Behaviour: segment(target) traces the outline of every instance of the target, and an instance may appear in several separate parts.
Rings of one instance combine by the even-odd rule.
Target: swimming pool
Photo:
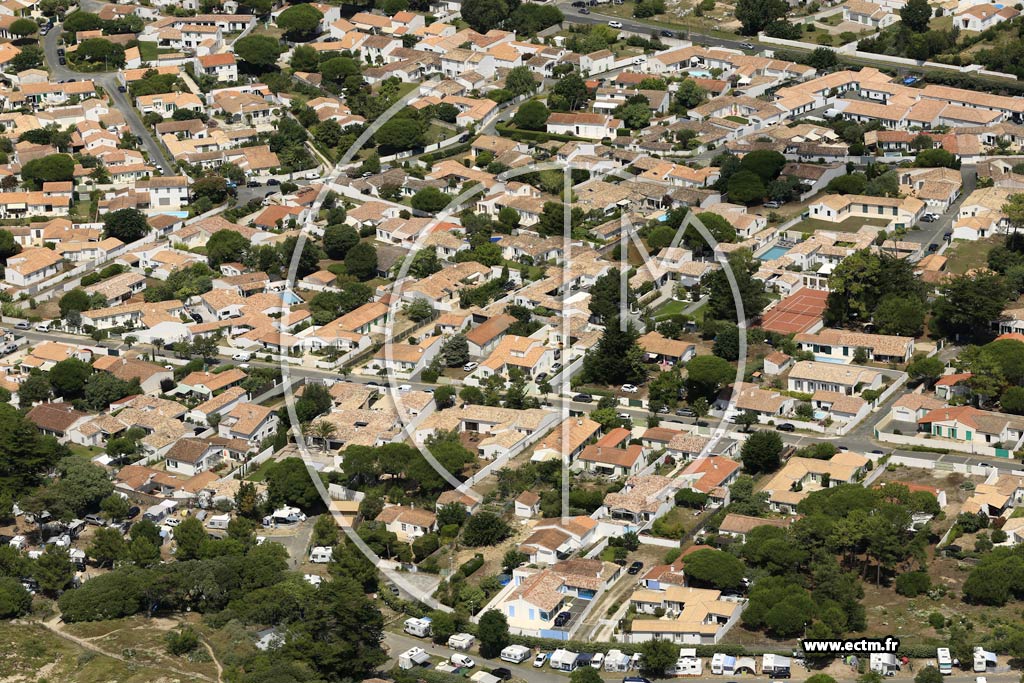
[[[781,257],[789,251],[790,247],[786,247],[777,245],[772,247],[757,258],[762,261],[770,261]]]
[[[697,69],[692,69],[688,71],[688,72],[691,77],[709,79],[713,77],[710,71],[703,70]]]

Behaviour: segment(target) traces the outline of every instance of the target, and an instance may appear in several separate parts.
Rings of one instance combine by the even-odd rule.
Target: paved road
[[[117,72],[78,72],[59,64],[60,56],[56,53],[60,45],[60,37],[62,33],[62,24],[58,23],[43,39],[44,54],[54,80],[62,81],[71,80],[90,80],[102,88],[112,99],[114,105],[123,115],[133,133],[141,139],[151,164],[158,167],[164,175],[175,175],[175,168],[164,155],[162,148],[144,124],[125,93],[118,92]]]
[[[640,20],[603,14],[601,6],[590,8],[591,14],[580,14],[579,9],[572,7],[570,2],[562,2],[557,5],[567,19],[574,23],[583,24],[605,24],[609,21],[619,21],[622,25],[622,30],[648,35],[653,33],[660,34],[662,27],[649,24]],[[754,39],[742,39],[738,37],[736,40],[726,39],[689,32],[688,39],[695,44],[739,50],[744,50],[743,43],[747,42],[754,43]],[[677,33],[685,34],[688,32],[678,29],[672,29]]]
[[[942,213],[940,219],[933,223],[919,223],[919,230],[908,232],[903,240],[927,245],[932,244],[942,245],[945,233],[952,231],[952,224],[959,211],[960,207],[964,201],[977,187],[977,175],[976,164],[964,164],[961,169],[962,185],[961,191],[959,196],[947,211]]]

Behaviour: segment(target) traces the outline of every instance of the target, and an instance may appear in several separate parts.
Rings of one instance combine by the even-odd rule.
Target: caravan
[[[510,645],[503,649],[500,654],[500,660],[517,664],[525,661],[531,657],[531,649],[522,645]]]
[[[549,660],[549,664],[552,669],[568,672],[574,671],[579,665],[579,654],[568,650],[559,648],[553,652]]]
[[[669,675],[674,676],[698,676],[702,675],[702,663],[701,659],[697,657],[695,648],[680,648],[677,661],[665,672]]]
[[[605,656],[604,663],[604,670],[607,672],[626,672],[630,669],[631,657],[617,649],[610,649]]]
[[[995,668],[998,664],[997,656],[994,652],[989,652],[980,647],[975,647],[973,653],[973,671],[977,673],[984,673],[989,670]]]
[[[870,653],[870,659],[869,670],[888,677],[895,676],[900,669],[900,662],[898,657],[892,653]]]
[[[410,670],[417,666],[428,666],[430,659],[428,653],[420,647],[414,647],[400,655],[398,659],[399,668],[405,670]]]
[[[209,529],[220,530],[226,530],[231,520],[230,514],[223,514],[211,516],[207,522],[207,526]]]
[[[448,647],[455,650],[469,650],[473,645],[475,641],[475,637],[471,634],[467,633],[457,633],[450,636],[447,642]]]
[[[306,520],[306,515],[297,508],[288,506],[284,506],[276,510],[270,515],[263,517],[263,526],[269,527],[278,525],[291,524],[302,522]]]
[[[431,628],[432,622],[430,618],[425,617],[423,618],[410,618],[404,621],[404,631],[411,635],[419,637],[429,637],[432,632]]]
[[[789,657],[772,654],[763,654],[762,673],[771,678],[789,679],[791,666]]]

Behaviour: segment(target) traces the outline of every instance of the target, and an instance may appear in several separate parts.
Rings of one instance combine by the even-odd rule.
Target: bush
[[[907,597],[915,597],[927,593],[930,589],[930,579],[927,573],[922,571],[903,573],[896,578],[895,587],[896,592]]]
[[[458,570],[460,574],[465,577],[469,577],[483,566],[484,562],[484,558],[481,554],[477,554],[471,559],[461,565]]]
[[[928,617],[928,622],[931,627],[936,630],[940,630],[944,627],[945,623],[945,617],[941,613],[937,612],[931,612]]]
[[[169,632],[166,637],[167,652],[176,656],[180,656],[191,652],[197,648],[199,644],[199,638],[197,633],[190,627],[185,627],[177,631]]]

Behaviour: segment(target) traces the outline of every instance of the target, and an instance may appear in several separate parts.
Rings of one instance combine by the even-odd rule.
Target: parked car
[[[510,680],[512,677],[512,672],[508,668],[502,667],[492,669],[490,673],[501,680],[506,681]]]
[[[675,410],[675,415],[685,417],[697,417],[697,413],[691,409],[683,407]]]
[[[250,361],[253,355],[249,352],[239,352],[232,355],[232,360],[240,362]]]
[[[267,181],[267,185],[272,186],[276,186],[280,185],[280,181],[274,178],[272,178]]]
[[[622,22],[613,20],[608,22],[608,26],[613,28],[620,29],[623,27]]]
[[[589,403],[593,402],[593,398],[590,394],[582,393],[574,395],[572,399],[574,402]]]
[[[777,209],[782,207],[782,203],[777,201],[772,200],[764,203],[763,206],[769,209]]]
[[[795,426],[790,423],[781,423],[776,426],[777,431],[790,432],[795,432]]]
[[[626,572],[631,575],[637,575],[644,566],[643,562],[639,561],[635,561],[631,563]]]
[[[945,241],[950,242],[952,238],[953,234],[952,232],[946,232],[943,237]]]
[[[548,377],[548,373],[544,372],[541,372],[536,376],[535,381],[538,383],[543,383]]]
[[[598,652],[593,655],[590,665],[593,669],[601,670],[605,656],[604,653]]]
[[[580,8],[579,13],[585,15],[590,14],[590,9],[586,8],[588,7],[582,7],[584,8]]]
[[[666,29],[661,31],[661,36],[671,38],[675,36],[674,32]]]
[[[142,509],[138,506],[131,506],[128,511],[126,517],[128,519],[132,519],[139,515]]]
[[[26,321],[20,321],[14,324],[14,328],[20,330],[30,330],[30,323]]]
[[[746,50],[754,50],[755,46],[751,43],[747,42],[741,43],[741,47]]]
[[[67,64],[66,58],[64,57],[59,57],[59,64],[63,66]]]
[[[625,384],[621,386],[621,391],[628,393],[636,393],[640,390],[636,385],[630,384]]]
[[[451,663],[456,666],[466,668],[471,668],[475,667],[475,661],[470,657],[461,653],[455,653],[450,658]]]
[[[535,668],[542,668],[548,660],[550,653],[540,652],[534,658],[532,666]]]
[[[928,245],[928,252],[933,253],[938,251],[939,247],[938,243],[933,243]]]
[[[94,514],[89,514],[84,517],[84,521],[88,524],[99,526],[105,526],[106,522],[101,516]]]
[[[65,56],[65,52],[64,48],[58,48],[57,53],[60,56]]]
[[[463,371],[469,373],[473,372],[479,366],[479,362],[472,361],[467,363],[463,366]]]
[[[246,187],[253,188],[262,186],[260,182],[255,180],[250,180],[246,182]]]
[[[564,611],[559,613],[556,617],[554,621],[554,626],[561,627],[565,625],[570,621],[572,616],[571,613],[572,612]]]

